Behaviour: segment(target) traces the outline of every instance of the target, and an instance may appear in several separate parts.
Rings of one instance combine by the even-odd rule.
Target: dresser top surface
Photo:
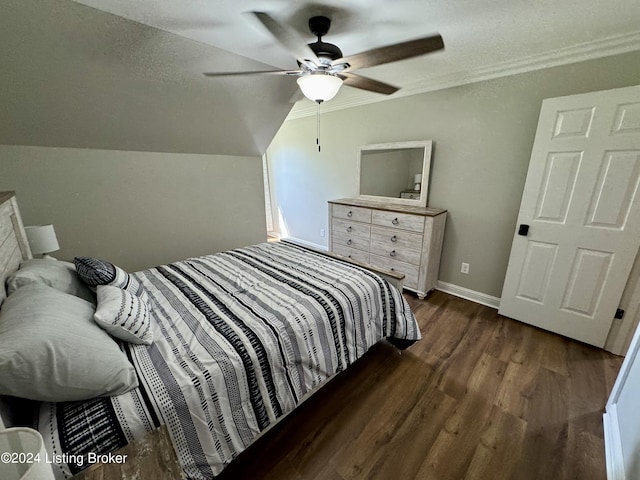
[[[361,199],[353,198],[344,198],[342,199],[330,200],[329,203],[352,206],[369,208],[372,209],[390,211],[428,216],[436,216],[444,213],[448,210],[438,208],[422,207],[390,203],[383,203]]]

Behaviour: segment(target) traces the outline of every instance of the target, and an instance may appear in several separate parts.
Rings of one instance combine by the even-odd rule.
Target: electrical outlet
[[[461,273],[466,274],[470,273],[469,272],[469,263],[462,262],[461,267]]]
[[[325,237],[325,230],[326,229],[322,228],[320,230],[320,235],[321,237]]]

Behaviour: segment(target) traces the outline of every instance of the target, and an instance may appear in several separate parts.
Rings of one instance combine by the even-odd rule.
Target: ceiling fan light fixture
[[[306,98],[318,103],[330,100],[337,94],[344,81],[338,76],[324,73],[309,73],[298,78],[297,82]]]

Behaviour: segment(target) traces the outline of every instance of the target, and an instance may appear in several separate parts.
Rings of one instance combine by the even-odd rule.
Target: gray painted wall
[[[134,271],[169,262],[266,241],[266,232],[261,158],[217,155],[179,154],[41,147],[0,146],[0,190],[15,190],[25,225],[53,223],[62,249],[52,255],[60,259],[71,259],[77,255],[97,256],[111,261],[130,271]]]
[[[487,81],[328,113],[321,116],[322,153],[318,153],[315,143],[315,117],[285,121],[268,150],[275,218],[282,233],[316,244],[327,245],[327,239],[319,235],[320,228],[327,228],[327,200],[355,195],[356,158],[359,147],[364,144],[416,140],[434,140],[429,197],[429,206],[449,209],[439,280],[499,298],[501,292],[542,99],[640,84],[640,51],[626,54]],[[460,262],[470,263],[470,272],[467,276],[460,273]]]

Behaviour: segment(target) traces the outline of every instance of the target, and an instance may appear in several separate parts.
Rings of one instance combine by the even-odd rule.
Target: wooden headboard
[[[22,260],[33,258],[30,250],[14,192],[0,192],[0,282],[2,286],[0,290],[0,305],[6,296],[6,289],[5,284],[7,277],[16,271],[19,265]]]
[[[21,261],[32,257],[14,192],[0,192],[0,286],[0,310],[6,295],[6,279],[18,269]],[[11,413],[5,398],[0,397],[0,428],[4,425],[9,426],[13,424]]]

